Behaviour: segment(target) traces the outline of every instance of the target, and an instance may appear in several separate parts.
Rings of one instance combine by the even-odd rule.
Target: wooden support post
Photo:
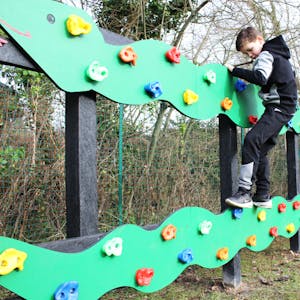
[[[0,49],[0,63],[2,64],[14,66],[23,68],[24,69],[32,70],[34,71],[41,72],[40,68],[35,64],[32,60],[24,51],[20,50],[19,51],[19,46],[15,45],[13,41],[11,39],[5,38],[4,39],[8,41],[8,43],[3,45]]]
[[[237,132],[236,125],[225,115],[219,115],[219,142],[220,172],[220,177],[221,185],[220,183],[221,195],[221,211],[224,211],[227,207],[225,203],[225,199],[230,196],[237,191],[238,175],[238,168],[237,145]],[[224,284],[236,287],[240,286],[241,280],[240,255],[239,252],[232,260],[223,266],[223,280]]]
[[[294,197],[300,193],[300,175],[299,170],[300,172],[299,165],[299,141],[298,136],[292,131],[287,131],[286,135],[287,149],[287,158],[288,180],[288,199],[290,200]],[[300,229],[290,240],[290,249],[295,252],[300,252]]]
[[[65,149],[66,181],[66,196],[67,218],[67,237],[76,237],[88,235],[92,235],[98,233],[98,208],[97,185],[96,158],[96,150],[97,146],[96,137],[96,95],[92,92],[87,93],[66,93],[66,128],[65,135],[66,142]]]

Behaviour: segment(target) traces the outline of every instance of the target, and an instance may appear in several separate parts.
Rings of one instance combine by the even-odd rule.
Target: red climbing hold
[[[151,268],[141,268],[143,269],[139,269],[136,273],[136,281],[139,286],[146,286],[150,285],[152,278],[154,274],[154,270]]]
[[[293,203],[293,209],[295,210],[299,210],[300,208],[300,201],[296,201],[294,202]]]
[[[270,228],[270,232],[269,230],[270,235],[274,237],[278,237],[278,228],[277,227],[274,227]]]
[[[166,57],[170,62],[175,63],[180,63],[180,52],[176,47],[172,47],[171,49],[166,52]]]
[[[251,115],[249,117],[248,115],[248,120],[250,124],[255,125],[256,124],[258,120],[257,116]]]
[[[286,204],[285,203],[281,203],[279,204],[278,205],[278,212],[283,213],[286,211]]]

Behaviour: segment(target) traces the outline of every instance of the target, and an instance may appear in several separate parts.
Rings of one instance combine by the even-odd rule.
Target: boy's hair
[[[249,27],[242,29],[238,34],[236,40],[236,47],[237,51],[240,51],[243,46],[245,42],[251,42],[255,41],[258,36],[262,36],[261,32],[260,32],[256,29],[253,27]]]

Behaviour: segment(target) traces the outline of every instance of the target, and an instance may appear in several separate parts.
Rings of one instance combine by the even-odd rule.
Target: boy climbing
[[[259,95],[262,100],[265,107],[265,111],[261,117],[251,130],[246,134],[242,150],[242,164],[240,169],[239,184],[238,192],[224,201],[230,206],[245,208],[250,208],[254,205],[259,207],[272,208],[272,202],[269,191],[270,186],[269,175],[270,177],[269,163],[267,155],[270,150],[275,146],[278,134],[283,126],[287,124],[292,117],[296,110],[297,96],[297,89],[294,72],[289,61],[290,57],[290,51],[282,36],[280,35],[270,40],[265,41],[261,33],[253,27],[247,27],[239,32],[236,41],[236,49],[254,60],[253,69],[249,70],[237,67],[227,64],[225,65],[233,76],[243,79],[249,82],[260,86],[261,88]],[[254,182],[256,185],[256,191],[252,198],[251,194],[251,189]]]

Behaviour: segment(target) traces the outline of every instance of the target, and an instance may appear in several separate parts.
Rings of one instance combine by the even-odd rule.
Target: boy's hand
[[[234,67],[233,65],[226,63],[224,65],[231,73],[233,71]]]

